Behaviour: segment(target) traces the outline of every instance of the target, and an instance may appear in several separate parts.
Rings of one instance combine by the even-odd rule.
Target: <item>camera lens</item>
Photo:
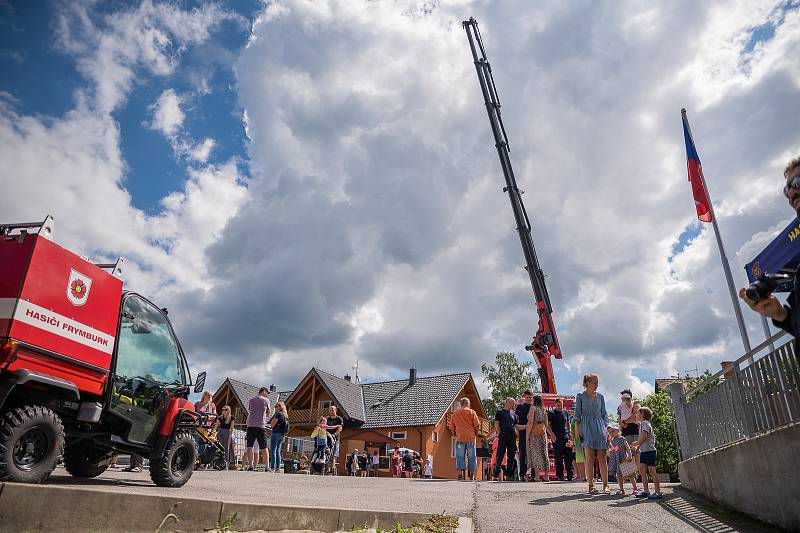
[[[761,280],[757,280],[749,286],[746,290],[746,295],[751,301],[756,302],[760,301],[760,300],[769,296],[773,288],[767,283]]]

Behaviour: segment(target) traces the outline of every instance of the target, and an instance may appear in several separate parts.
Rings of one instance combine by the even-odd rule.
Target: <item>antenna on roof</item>
[[[360,379],[358,371],[359,369],[359,361],[357,360],[355,364],[356,365],[351,366],[354,371],[354,375],[355,383],[360,383]]]

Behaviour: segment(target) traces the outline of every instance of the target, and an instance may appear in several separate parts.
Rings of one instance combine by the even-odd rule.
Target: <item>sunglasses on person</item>
[[[783,192],[786,198],[789,198],[789,189],[800,189],[800,173],[788,180],[786,184],[783,189]]]

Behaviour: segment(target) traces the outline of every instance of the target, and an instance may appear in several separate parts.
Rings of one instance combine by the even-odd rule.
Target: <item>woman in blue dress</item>
[[[611,494],[608,485],[608,468],[606,457],[608,446],[608,436],[607,429],[608,419],[604,397],[597,392],[598,384],[598,376],[594,374],[586,374],[583,379],[585,391],[577,395],[575,405],[575,416],[577,433],[581,436],[582,443],[585,453],[586,476],[589,484],[589,493],[594,495],[601,493],[594,486],[594,468],[595,460],[599,461],[599,467],[603,484],[603,494]]]

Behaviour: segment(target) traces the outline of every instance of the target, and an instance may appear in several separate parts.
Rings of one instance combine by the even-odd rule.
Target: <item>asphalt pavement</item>
[[[197,471],[186,485],[178,490],[153,486],[147,472],[131,473],[113,470],[90,480],[72,478],[60,467],[47,483],[67,487],[121,491],[136,494],[180,496],[221,501],[426,513],[442,513],[473,518],[476,531],[481,533],[545,531],[549,533],[583,531],[595,533],[614,532],[656,532],[712,531],[719,533],[739,531],[777,531],[762,523],[704,501],[675,484],[663,484],[664,499],[660,501],[641,501],[628,496],[589,496],[584,483],[570,482],[531,483],[517,482],[462,482],[446,480],[427,480],[291,475],[260,472],[216,471]]]

